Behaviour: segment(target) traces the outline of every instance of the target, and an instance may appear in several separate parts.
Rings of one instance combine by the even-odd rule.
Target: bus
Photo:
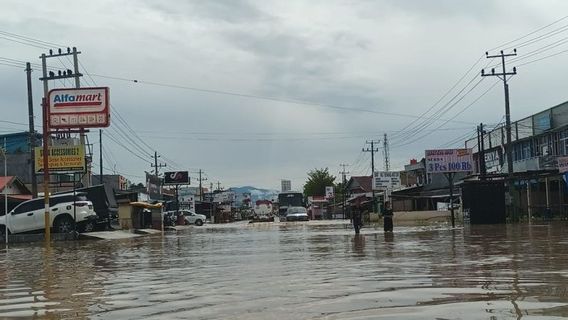
[[[303,192],[286,191],[288,192],[282,192],[278,194],[278,204],[279,216],[285,216],[288,207],[304,207],[304,201]]]

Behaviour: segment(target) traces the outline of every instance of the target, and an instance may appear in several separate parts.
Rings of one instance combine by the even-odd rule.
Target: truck
[[[280,217],[285,217],[288,207],[305,207],[304,197],[302,192],[286,191],[287,192],[282,192],[278,194],[278,213]]]

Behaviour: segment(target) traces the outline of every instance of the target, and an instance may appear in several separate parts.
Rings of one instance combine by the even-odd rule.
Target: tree
[[[313,196],[325,196],[325,188],[328,186],[335,186],[335,179],[337,178],[329,174],[328,168],[323,169],[314,169],[307,173],[308,179],[304,186],[304,194],[306,197]]]

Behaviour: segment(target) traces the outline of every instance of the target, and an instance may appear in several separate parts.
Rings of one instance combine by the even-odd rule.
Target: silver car
[[[302,207],[289,207],[286,212],[286,221],[308,221],[309,219],[306,208]]]

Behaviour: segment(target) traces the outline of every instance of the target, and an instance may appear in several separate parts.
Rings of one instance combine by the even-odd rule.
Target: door
[[[28,201],[21,204],[14,209],[10,215],[8,224],[12,233],[18,233],[36,230],[37,226],[36,220],[37,211],[33,209],[37,206],[38,200],[31,200],[33,201]]]

